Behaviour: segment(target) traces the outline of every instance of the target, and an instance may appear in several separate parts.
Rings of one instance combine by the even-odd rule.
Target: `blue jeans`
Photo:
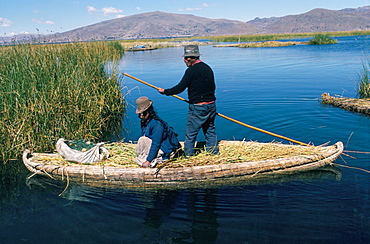
[[[214,103],[210,104],[202,105],[190,104],[189,105],[188,115],[187,122],[185,140],[184,145],[185,155],[188,156],[194,155],[195,151],[195,145],[197,136],[200,129],[202,129],[205,136],[206,142],[206,150],[216,154],[219,152],[217,136],[215,130],[216,105],[215,103]]]

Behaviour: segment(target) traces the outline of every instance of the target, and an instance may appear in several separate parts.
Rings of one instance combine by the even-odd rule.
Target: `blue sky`
[[[323,8],[333,10],[338,10],[346,8],[356,8],[370,5],[370,0],[282,0],[278,1],[270,0],[204,0],[200,1],[168,0],[162,0],[158,1],[154,0],[95,0],[0,0],[0,36],[12,36],[16,34],[27,33],[52,34],[58,32],[63,32],[107,20],[125,16],[148,12],[158,11],[181,14],[188,14],[215,19],[223,18],[244,21],[248,21],[258,17],[262,18],[269,17],[279,17],[287,15],[292,15],[304,13],[316,8]]]

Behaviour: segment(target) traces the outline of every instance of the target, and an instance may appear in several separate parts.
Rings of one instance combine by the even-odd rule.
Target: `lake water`
[[[359,169],[370,170],[370,154],[348,152],[352,157],[343,156],[336,161],[338,166],[329,171],[321,171],[250,182],[185,188],[153,189],[94,187],[71,183],[66,191],[59,197],[67,183],[41,177],[25,178],[30,175],[21,165],[22,173],[14,179],[3,174],[0,184],[0,243],[228,243],[370,243],[370,173]],[[356,89],[363,62],[369,58],[370,36],[356,37],[338,37],[339,44],[316,46],[301,45],[288,47],[247,49],[226,47],[201,46],[202,60],[210,65],[215,73],[217,85],[217,104],[218,112],[248,124],[303,142],[318,145],[343,141],[347,151],[370,152],[370,117],[319,103],[320,95],[325,92],[356,98]],[[159,87],[170,88],[179,81],[186,67],[182,60],[183,48],[169,48],[145,52],[127,52],[123,58],[120,67],[122,71]],[[123,82],[129,106],[126,121],[126,131],[121,133],[126,141],[139,138],[139,120],[134,112],[135,100],[140,96],[147,96],[151,99],[158,114],[172,126],[183,141],[188,104],[175,98],[161,95],[152,88],[126,77]],[[216,122],[219,139],[250,140],[264,142],[276,141],[288,142],[242,126],[218,117]],[[204,140],[204,136],[200,133],[199,140]],[[179,95],[187,98],[186,93]]]

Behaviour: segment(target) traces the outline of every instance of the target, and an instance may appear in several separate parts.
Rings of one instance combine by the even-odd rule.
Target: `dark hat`
[[[141,113],[145,111],[152,105],[152,101],[147,98],[149,97],[141,96],[143,97],[139,97],[136,101],[137,109],[136,107],[136,112],[137,114]]]
[[[189,57],[193,56],[198,57],[202,54],[199,53],[199,47],[196,45],[188,45],[184,47],[184,53],[183,57]]]

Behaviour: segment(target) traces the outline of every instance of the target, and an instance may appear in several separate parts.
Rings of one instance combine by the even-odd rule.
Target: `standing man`
[[[187,88],[189,105],[185,139],[184,146],[185,154],[188,156],[194,155],[195,151],[195,143],[199,130],[202,129],[206,139],[206,150],[216,154],[219,152],[217,136],[215,130],[216,105],[214,73],[208,65],[199,59],[200,55],[198,45],[188,45],[184,47],[184,61],[187,67],[186,71],[181,80],[177,85],[169,89],[159,88],[159,93],[167,95],[173,95],[181,93]]]

